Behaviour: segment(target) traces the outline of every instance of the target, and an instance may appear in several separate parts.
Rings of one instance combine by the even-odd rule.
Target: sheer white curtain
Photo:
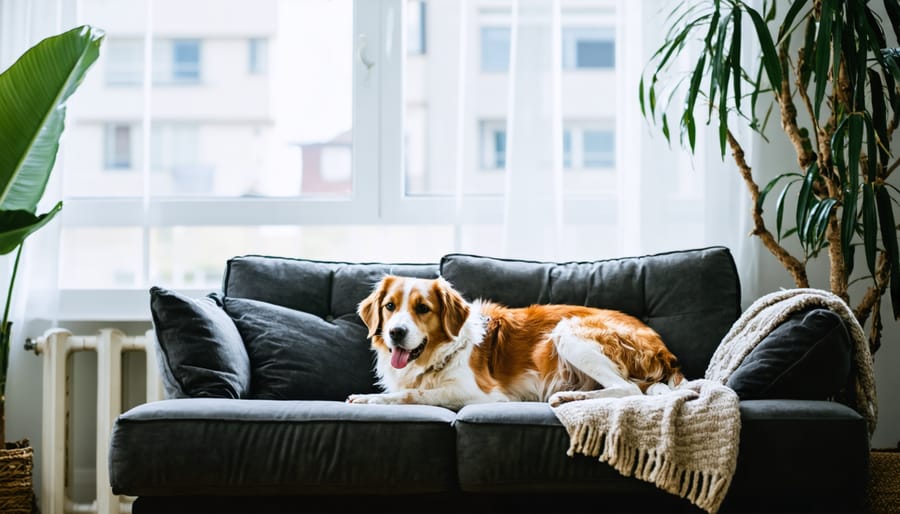
[[[728,246],[734,254],[746,298],[754,297],[758,243],[750,238],[749,198],[729,155],[720,158],[715,126],[699,126],[697,148],[694,155],[677,144],[677,132],[670,147],[657,127],[653,129],[641,115],[637,89],[642,71],[668,29],[665,18],[673,4],[661,0],[615,1],[615,94],[605,97],[606,88],[586,97],[588,102],[605,102],[614,115],[615,167],[611,191],[594,194],[597,211],[572,209],[570,203],[585,200],[593,191],[580,192],[569,185],[563,146],[565,124],[579,119],[578,106],[572,106],[570,95],[581,71],[564,67],[560,42],[567,23],[578,23],[575,5],[564,0],[512,0],[510,14],[510,38],[507,89],[505,180],[502,195],[505,206],[502,227],[502,252],[506,257],[562,260],[637,255],[716,245]],[[460,113],[478,104],[480,82],[465,78],[466,62],[460,62],[460,87],[469,87],[456,96]],[[686,74],[697,61],[682,62]],[[460,162],[467,158],[462,145],[458,145]],[[477,12],[460,1],[460,11]],[[459,183],[456,192],[473,189]],[[461,52],[472,57],[474,52]]]

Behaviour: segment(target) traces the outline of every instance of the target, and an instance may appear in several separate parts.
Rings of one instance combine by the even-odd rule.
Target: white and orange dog
[[[442,278],[431,280],[388,275],[378,283],[371,294],[358,305],[358,313],[368,327],[373,349],[377,353],[376,371],[385,393],[350,395],[346,401],[354,403],[399,404],[427,404],[456,409],[471,403],[499,401],[548,401],[553,405],[579,399],[663,393],[684,381],[673,355],[656,332],[635,318],[618,311],[570,305],[534,305],[523,308],[512,308],[486,301],[468,302]]]

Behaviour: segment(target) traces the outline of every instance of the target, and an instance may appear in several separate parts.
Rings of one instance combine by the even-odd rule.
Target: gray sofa
[[[715,347],[741,312],[739,280],[729,249],[712,247],[654,255],[590,262],[546,263],[450,253],[434,264],[343,263],[260,256],[239,256],[228,261],[222,290],[199,300],[154,286],[150,303],[168,399],[135,407],[116,419],[110,445],[110,480],[114,493],[135,496],[134,512],[552,512],[700,512],[692,505],[586,456],[567,457],[568,436],[547,404],[505,403],[469,405],[456,412],[435,406],[348,405],[346,394],[377,391],[366,331],[355,309],[383,273],[446,278],[468,299],[487,298],[515,307],[536,303],[571,303],[618,309],[638,317],[658,331],[678,358],[687,378],[701,378]],[[742,424],[737,472],[721,512],[853,512],[863,503],[869,452],[866,421],[855,411],[833,400],[850,381],[850,346],[846,328],[833,312],[813,308],[794,315],[756,347],[727,383],[739,393]]]

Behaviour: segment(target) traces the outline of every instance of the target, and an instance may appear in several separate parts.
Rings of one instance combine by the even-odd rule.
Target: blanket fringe
[[[695,505],[711,513],[717,512],[722,500],[721,493],[729,488],[731,477],[701,470],[681,468],[668,456],[653,449],[643,449],[627,444],[615,430],[609,433],[587,424],[582,424],[577,427],[570,437],[570,446],[567,453],[570,457],[577,453],[596,458],[613,467],[624,476],[632,476],[654,484],[665,491],[686,499]]]

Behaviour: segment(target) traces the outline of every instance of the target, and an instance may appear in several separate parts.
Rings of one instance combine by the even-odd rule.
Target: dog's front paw
[[[584,391],[559,391],[550,396],[549,400],[548,400],[551,407],[557,407],[568,402],[588,399],[589,397]]]
[[[347,403],[366,404],[383,404],[388,403],[384,395],[380,394],[353,394],[349,395],[346,401]]]

